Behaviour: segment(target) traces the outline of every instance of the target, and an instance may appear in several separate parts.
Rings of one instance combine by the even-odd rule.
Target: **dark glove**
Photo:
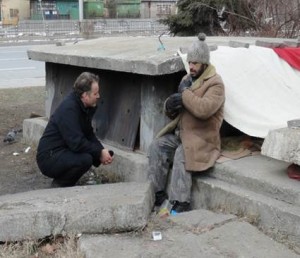
[[[182,94],[180,93],[174,93],[167,99],[166,104],[166,111],[170,113],[173,113],[180,110],[182,107]]]
[[[185,79],[181,81],[178,87],[178,92],[181,93],[187,88],[189,88],[192,84],[192,78],[189,74]]]

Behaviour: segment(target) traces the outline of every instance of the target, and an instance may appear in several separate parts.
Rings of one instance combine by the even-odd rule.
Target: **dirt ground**
[[[36,189],[47,188],[50,186],[51,179],[47,178],[40,173],[36,164],[35,159],[36,147],[24,144],[21,131],[17,133],[14,142],[9,143],[4,141],[5,138],[10,130],[22,130],[23,120],[30,117],[32,113],[43,115],[45,114],[45,87],[31,87],[29,88],[0,89],[0,158],[1,162],[0,171],[0,195],[22,192]],[[29,152],[24,152],[28,147],[30,147]]]
[[[14,142],[9,143],[3,141],[11,130],[18,131],[22,129],[24,119],[30,118],[32,114],[38,114],[44,116],[45,112],[45,87],[32,87],[29,88],[0,89],[0,158],[1,162],[0,169],[0,195],[16,193],[45,188],[49,188],[52,180],[42,175],[39,170],[35,161],[36,147],[24,144],[22,132],[17,133]],[[34,258],[50,257],[83,258],[82,254],[77,248],[77,242],[74,237],[66,238],[58,238],[54,239],[48,239],[11,243],[4,243],[0,242],[0,258],[14,258],[27,257]],[[30,147],[29,152],[24,152],[28,147]]]

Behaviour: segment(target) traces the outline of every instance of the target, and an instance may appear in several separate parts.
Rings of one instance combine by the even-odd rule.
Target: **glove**
[[[167,99],[166,104],[166,111],[170,113],[173,113],[180,110],[182,107],[182,94],[180,93],[174,93]]]
[[[189,88],[192,84],[192,78],[189,74],[185,79],[181,81],[178,87],[178,92],[181,93],[187,88]]]

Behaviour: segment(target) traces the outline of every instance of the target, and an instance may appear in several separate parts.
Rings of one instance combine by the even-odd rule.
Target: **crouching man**
[[[53,178],[52,187],[63,187],[74,186],[81,176],[89,170],[93,164],[96,168],[101,164],[106,165],[111,163],[113,159],[108,150],[101,143],[94,134],[92,126],[92,119],[97,107],[97,102],[100,97],[99,86],[99,79],[97,75],[87,72],[83,72],[76,80],[73,87],[73,91],[66,97],[52,115],[39,142],[36,159],[41,172],[48,177]]]

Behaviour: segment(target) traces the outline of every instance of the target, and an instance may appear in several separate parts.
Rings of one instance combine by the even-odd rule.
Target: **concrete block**
[[[268,41],[256,40],[255,45],[258,46],[270,48],[281,48],[286,46],[285,43],[281,42],[275,42],[277,41],[271,42],[273,41]]]
[[[66,42],[65,44],[65,41],[57,41],[56,44],[56,46],[65,46]]]
[[[300,165],[300,128],[287,128],[289,127],[275,130],[271,130],[266,137],[264,141],[262,146],[261,153],[266,156],[276,159],[292,163]]]
[[[119,149],[109,145],[105,144],[105,147],[114,151],[114,161],[109,165],[98,167],[102,170],[115,174],[119,177],[122,182],[146,182],[147,178],[148,158],[144,155],[136,152],[126,151]]]
[[[235,160],[225,162],[220,164],[216,164],[214,168],[210,172],[209,176],[229,183],[235,185],[237,185],[251,191],[262,194],[269,197],[299,206],[300,206],[300,190],[298,181],[290,179],[287,174],[287,168],[289,163],[261,155],[254,156],[250,156]]]
[[[300,128],[300,119],[295,119],[287,121],[287,124],[289,128]]]
[[[218,45],[216,44],[213,44],[209,45],[209,47],[210,51],[214,51],[218,49]]]
[[[284,41],[284,44],[288,47],[293,47],[297,48],[300,47],[300,41]]]
[[[228,45],[231,47],[236,48],[240,48],[238,47],[245,48],[249,48],[250,44],[248,43],[241,42],[237,41],[229,41]]]
[[[219,210],[223,212],[228,212],[243,217],[247,217],[265,233],[278,241],[287,243],[299,250],[300,246],[300,207],[290,204],[250,191],[248,191],[236,185],[231,184],[215,179],[206,177],[196,179],[193,185],[192,197],[193,199],[193,207],[196,208]]]
[[[25,143],[31,145],[37,145],[45,129],[48,122],[48,119],[45,117],[40,117],[36,118],[32,118],[26,119],[23,121],[23,138]]]
[[[0,197],[0,241],[17,241],[27,239],[36,239],[43,238],[52,234],[73,233],[88,233],[92,234],[99,233],[122,232],[136,230],[142,228],[147,224],[148,218],[154,203],[154,194],[152,188],[149,183],[118,183],[111,184],[88,186],[81,186],[66,188],[45,189],[10,195],[5,195]]]

